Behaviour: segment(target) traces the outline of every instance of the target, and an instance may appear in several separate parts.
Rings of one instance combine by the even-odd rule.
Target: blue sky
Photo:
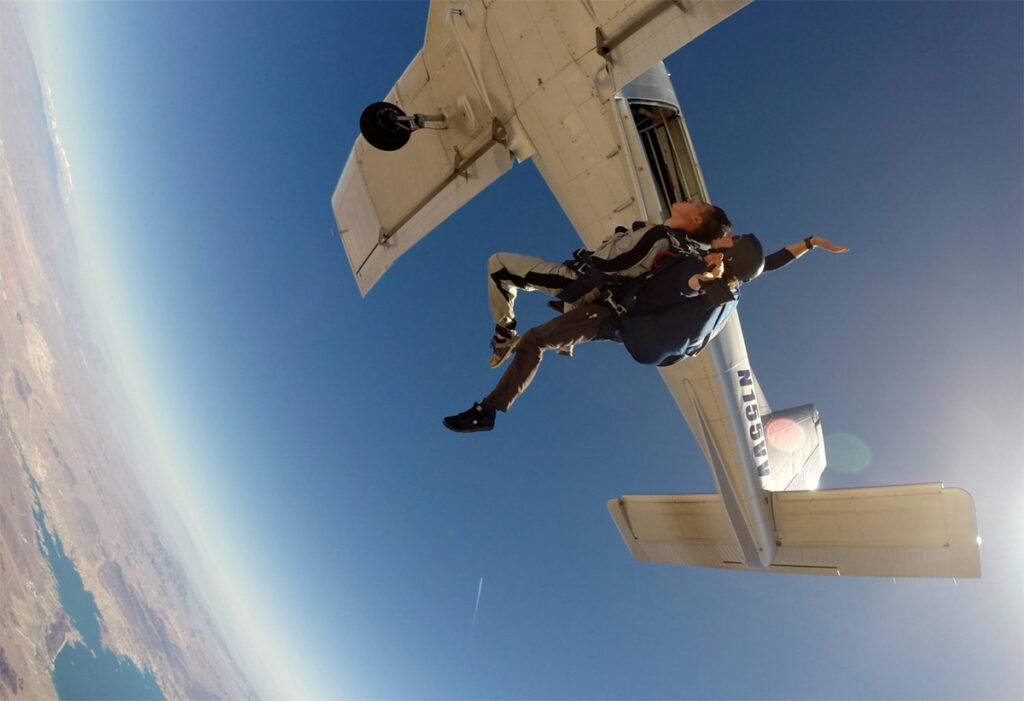
[[[845,257],[816,252],[751,288],[740,306],[751,361],[774,408],[814,402],[821,412],[832,463],[822,488],[938,481],[973,493],[982,537],[982,580],[958,582],[785,577],[633,563],[604,505],[619,494],[711,492],[714,481],[660,377],[610,344],[591,344],[571,360],[549,357],[532,388],[490,434],[451,435],[439,421],[487,393],[498,376],[488,368],[485,261],[497,249],[563,258],[579,241],[531,163],[519,165],[421,242],[362,300],[334,229],[329,199],[353,141],[361,108],[385,94],[423,42],[426,3],[80,3],[37,6],[36,39],[74,179],[82,245],[111,352],[140,408],[169,490],[209,565],[198,577],[234,604],[238,652],[263,659],[271,695],[394,698],[675,698],[1012,698],[1024,693],[1022,410],[1022,240],[1022,5],[1018,3],[754,3],[667,60],[711,195],[742,232],[755,231],[771,250],[817,233],[853,249]],[[549,318],[540,299],[519,306],[524,325]],[[841,446],[866,445],[871,461],[862,470]]]

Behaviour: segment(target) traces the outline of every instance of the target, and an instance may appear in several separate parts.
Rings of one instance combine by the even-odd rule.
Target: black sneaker
[[[470,409],[456,415],[445,417],[443,422],[446,427],[455,432],[466,433],[491,430],[494,426],[496,412],[494,408],[484,406],[479,403],[475,403]]]

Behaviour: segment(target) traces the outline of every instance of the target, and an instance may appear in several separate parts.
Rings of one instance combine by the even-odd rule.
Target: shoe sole
[[[511,355],[519,343],[522,337],[517,335],[514,338],[504,354],[500,357],[497,357],[497,354],[493,354],[489,362],[490,367],[495,369],[501,366]]]
[[[493,430],[493,424],[467,428],[461,428],[453,425],[448,422],[447,417],[443,421],[443,425],[450,430],[459,433],[469,433]]]

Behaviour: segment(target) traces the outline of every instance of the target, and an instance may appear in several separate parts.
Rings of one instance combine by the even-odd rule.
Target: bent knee
[[[519,352],[536,354],[540,354],[544,348],[539,334],[535,328],[529,330],[521,336],[515,348],[515,352]]]
[[[506,267],[505,264],[504,258],[507,254],[499,252],[494,254],[489,257],[487,265],[488,273],[493,273]]]

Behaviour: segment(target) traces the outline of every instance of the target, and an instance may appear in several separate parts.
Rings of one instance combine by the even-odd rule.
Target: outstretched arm
[[[849,252],[849,248],[834,244],[826,238],[819,236],[814,236],[786,247],[766,257],[765,271],[775,270],[800,257],[814,248],[821,248],[833,253],[842,253]]]
[[[806,239],[798,243],[788,246],[787,250],[792,254],[794,258],[798,258],[813,248],[822,248],[834,253],[841,253],[848,252],[850,248],[836,245],[825,238],[820,236],[814,236]]]

